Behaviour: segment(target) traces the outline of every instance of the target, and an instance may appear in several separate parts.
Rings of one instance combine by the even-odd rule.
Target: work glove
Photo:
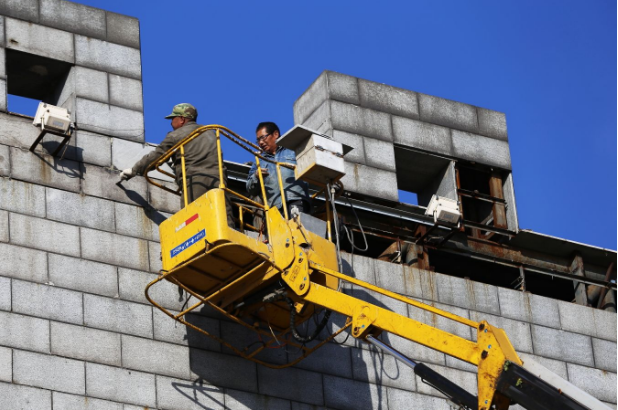
[[[126,180],[128,180],[135,176],[134,172],[133,172],[132,168],[128,168],[124,170],[123,170],[120,175],[121,181]]]

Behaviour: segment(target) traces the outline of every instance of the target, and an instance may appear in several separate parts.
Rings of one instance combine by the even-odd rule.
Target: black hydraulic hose
[[[315,339],[319,334],[323,330],[327,323],[331,314],[331,310],[326,310],[325,314],[321,321],[317,326],[313,333],[309,336],[304,337],[299,334],[296,328],[295,318],[296,314],[294,303],[289,297],[284,298],[290,307],[290,328],[292,332],[294,339],[301,343],[306,343],[311,341]]]
[[[440,391],[452,401],[461,406],[464,406],[469,409],[478,410],[478,398],[454,383],[422,363],[416,363],[414,370],[415,374],[419,376],[424,382]]]

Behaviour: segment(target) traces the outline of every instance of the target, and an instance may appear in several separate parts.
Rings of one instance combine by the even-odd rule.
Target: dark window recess
[[[454,186],[452,178],[448,179],[448,167],[450,166],[451,160],[438,156],[414,150],[408,147],[396,145],[395,151],[396,174],[398,189],[404,193],[400,197],[401,202],[409,203],[426,207],[429,203],[433,194],[444,195],[446,196],[448,191],[452,192]],[[414,194],[416,194],[416,201],[414,202]]]
[[[464,221],[468,221],[487,226],[508,229],[506,203],[503,190],[503,184],[508,174],[507,172],[486,167],[457,163],[456,168],[457,192],[460,203]],[[473,237],[489,239],[494,235],[490,232],[468,227],[466,232]]]
[[[452,253],[433,249],[428,249],[429,260],[435,271],[445,274],[462,278],[468,278],[473,281],[511,289],[521,289],[520,273],[519,269],[506,266],[487,261],[473,259],[466,256],[456,255]],[[575,296],[572,281],[533,272],[525,271],[525,290],[534,294],[571,302]]]
[[[57,105],[72,66],[68,63],[18,51],[6,49],[7,91],[9,95],[9,111],[22,107],[31,110],[28,100],[10,98],[10,95],[16,96]],[[31,116],[35,114],[36,106],[34,111],[23,113]],[[12,101],[16,107],[10,106]]]

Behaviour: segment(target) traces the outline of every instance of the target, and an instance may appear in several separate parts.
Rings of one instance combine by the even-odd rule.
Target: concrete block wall
[[[294,367],[274,371],[242,359],[212,340],[195,335],[151,306],[142,292],[160,268],[157,224],[178,209],[179,199],[147,184],[138,176],[120,188],[115,185],[119,172],[110,170],[112,164],[143,153],[143,145],[94,133],[76,141],[84,153],[76,160],[54,158],[41,151],[29,153],[32,127],[27,119],[0,113],[0,154],[5,165],[0,182],[0,408],[63,409],[156,409],[293,409],[316,408],[347,409],[396,409],[412,406],[428,409],[448,409],[448,401],[416,379],[410,370],[393,359],[342,335]],[[522,357],[530,356],[585,390],[616,407],[616,314],[344,253],[345,273],[474,320],[485,319],[505,329]],[[402,352],[426,364],[475,393],[476,387],[475,367],[391,335],[384,339]],[[349,286],[345,290],[401,313],[472,340],[475,334],[468,328]],[[237,325],[207,312],[194,318],[213,334],[247,344],[254,340],[239,332]],[[173,286],[164,284],[153,296],[164,306],[178,312],[186,301]],[[277,362],[295,353],[277,349],[269,355]],[[335,317],[328,327],[332,332],[344,324],[342,317]],[[107,154],[93,154],[103,146]],[[116,143],[126,149],[114,150]]]
[[[79,129],[140,142],[144,142],[144,126],[142,94],[139,24],[138,19],[62,0],[31,0],[23,1],[7,0],[0,3],[0,111],[12,110],[7,105],[6,93],[12,78],[7,78],[5,64],[11,64],[7,59],[6,50],[14,50],[71,64],[64,83],[56,90],[56,97],[50,103],[66,107],[70,112]],[[31,115],[35,113],[21,113]]]
[[[397,183],[394,148],[395,144],[457,159],[461,159],[509,170],[511,166],[505,115],[499,112],[390,86],[330,71],[324,71],[294,103],[294,121],[331,137],[354,148],[346,157],[346,175],[343,182],[347,190],[390,200],[398,200]]]

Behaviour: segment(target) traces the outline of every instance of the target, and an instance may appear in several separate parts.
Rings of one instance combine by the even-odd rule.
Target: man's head
[[[182,103],[175,106],[171,114],[165,117],[167,119],[171,119],[172,121],[171,126],[175,130],[183,126],[188,122],[197,120],[197,112],[196,108],[192,105],[187,103]]]
[[[277,125],[273,122],[260,122],[256,128],[256,135],[258,144],[262,150],[271,154],[275,153],[277,148],[276,141],[280,135],[280,131]]]

